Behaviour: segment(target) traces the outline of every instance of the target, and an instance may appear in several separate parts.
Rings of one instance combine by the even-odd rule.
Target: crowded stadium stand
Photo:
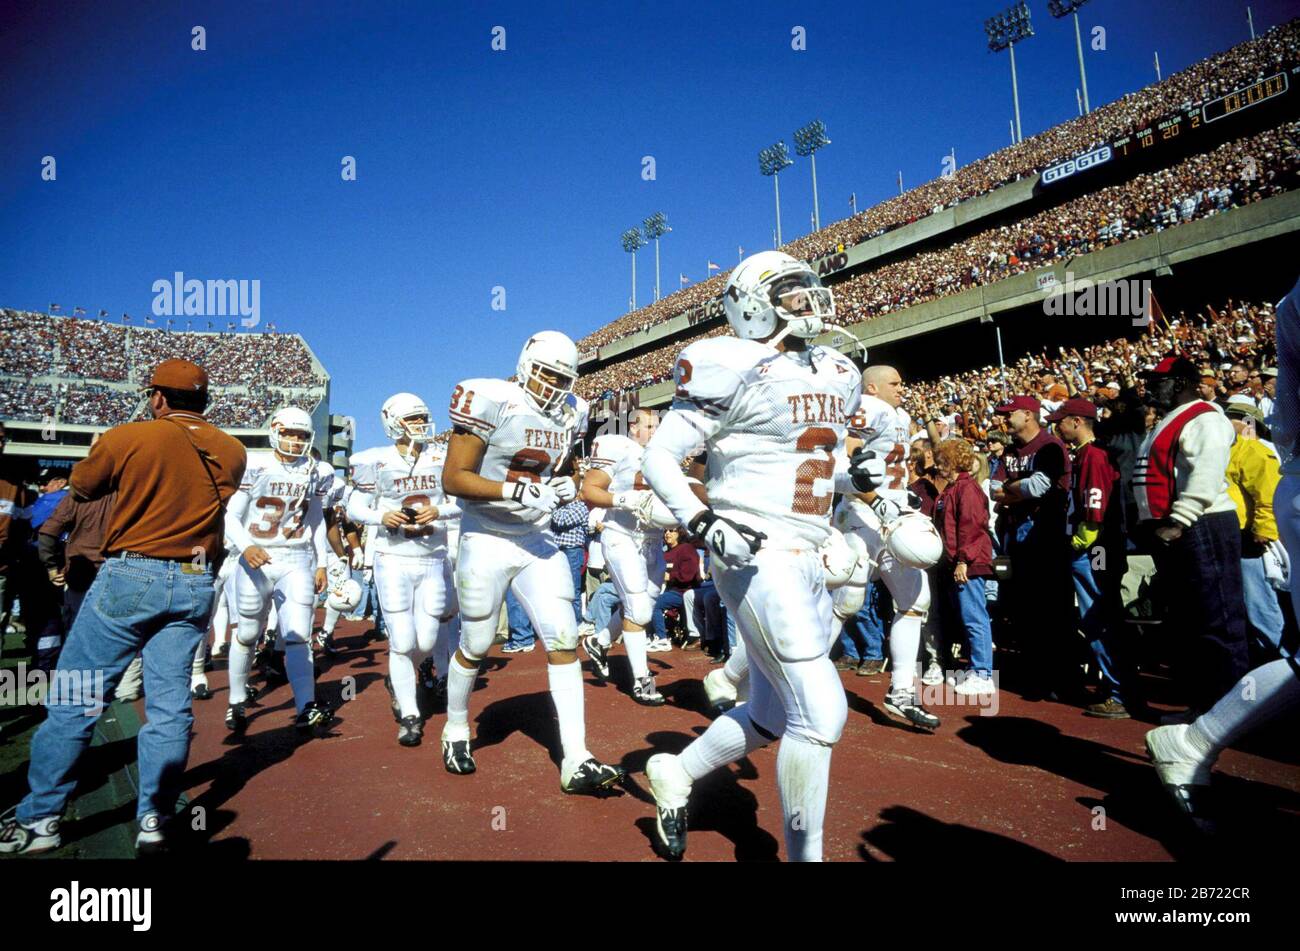
[[[782,250],[809,261],[836,294],[838,322],[848,328],[821,340],[849,353],[858,344],[889,345],[889,357],[904,362],[907,340],[957,325],[1000,321],[1021,330],[1021,340],[1037,344],[1045,295],[1074,279],[1153,281],[1158,296],[1194,306],[1218,292],[1211,284],[1180,297],[1177,289],[1217,268],[1226,275],[1242,263],[1285,254],[1300,224],[1300,88],[1300,20],[1294,20],[1143,89],[783,246]],[[672,394],[670,379],[675,354],[694,339],[726,332],[720,297],[730,273],[725,272],[608,323],[578,342],[583,371],[578,390],[595,402],[633,394],[642,405],[663,405]],[[926,352],[965,347],[973,332],[940,334],[925,341]]]
[[[111,324],[104,321],[0,309],[0,418],[8,427],[11,453],[59,460],[84,457],[94,433],[148,415],[140,390],[159,361],[175,357],[188,359],[206,368],[212,384],[208,417],[252,447],[265,446],[269,416],[280,406],[297,405],[311,413],[318,429],[318,445],[325,451],[328,431],[330,456],[351,450],[346,420],[328,414],[329,376],[301,336],[295,334],[182,332]]]

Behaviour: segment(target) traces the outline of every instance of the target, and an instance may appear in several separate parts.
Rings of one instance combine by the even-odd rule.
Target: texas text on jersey
[[[249,536],[250,543],[265,548],[310,548],[314,545],[309,517],[314,512],[316,518],[336,491],[334,469],[326,463],[306,457],[286,462],[279,459],[271,452],[249,452],[247,467],[239,491],[248,497],[247,507],[240,522]]]
[[[426,445],[414,459],[404,456],[394,444],[366,450],[351,457],[354,472],[356,503],[376,509],[380,514],[405,509],[418,510],[431,507],[445,508],[446,498],[441,484],[443,456]],[[447,535],[445,521],[440,520],[424,525],[403,525],[396,529],[376,528],[375,547],[377,551],[408,555],[424,555],[446,551]]]
[[[486,446],[478,474],[485,478],[501,482],[546,481],[568,457],[575,441],[587,428],[588,404],[571,393],[551,415],[537,410],[517,384],[498,379],[480,378],[462,381],[453,392],[449,414],[454,427],[481,437]],[[461,500],[464,532],[478,528],[499,534],[520,535],[548,528],[550,515],[509,500]]]

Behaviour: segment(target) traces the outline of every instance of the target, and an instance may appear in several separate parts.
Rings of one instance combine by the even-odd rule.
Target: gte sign
[[[1050,184],[1109,161],[1113,156],[1111,145],[1104,145],[1094,150],[1067,160],[1050,167],[1042,173],[1041,183],[1045,185]]]

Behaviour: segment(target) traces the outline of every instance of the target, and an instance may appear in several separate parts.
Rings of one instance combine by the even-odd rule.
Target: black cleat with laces
[[[230,731],[239,734],[244,734],[248,722],[245,710],[246,702],[231,703],[227,709],[225,717],[225,726]]]
[[[922,729],[931,730],[937,729],[941,722],[938,717],[930,713],[915,702],[915,693],[909,692],[905,694],[893,695],[887,695],[884,702],[884,709],[889,715]]]
[[[600,644],[595,634],[584,636],[581,640],[582,646],[592,661],[595,674],[601,680],[607,680],[609,676],[608,649]]]
[[[299,734],[311,734],[326,729],[333,721],[334,715],[328,708],[314,700],[308,702],[295,719],[294,725]]]
[[[666,704],[666,698],[657,690],[653,675],[647,673],[646,677],[634,680],[632,693],[633,699],[639,704],[649,706],[660,706]]]
[[[627,776],[626,771],[620,767],[602,763],[594,758],[589,758],[581,763],[566,780],[562,777],[561,789],[567,794],[599,794],[608,790]]]
[[[420,717],[412,715],[404,718],[400,722],[398,733],[398,743],[405,747],[413,747],[421,745],[424,723]]]
[[[444,739],[442,743],[442,749],[444,765],[449,774],[467,775],[475,772],[476,765],[470,751],[470,740],[449,741]]]

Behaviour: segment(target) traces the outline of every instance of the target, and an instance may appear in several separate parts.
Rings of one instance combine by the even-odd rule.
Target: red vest
[[[1191,420],[1205,413],[1216,411],[1212,404],[1199,399],[1176,414],[1161,421],[1157,426],[1144,453],[1139,454],[1134,473],[1133,484],[1140,517],[1144,519],[1163,519],[1168,517],[1177,494],[1175,464],[1181,432]]]

